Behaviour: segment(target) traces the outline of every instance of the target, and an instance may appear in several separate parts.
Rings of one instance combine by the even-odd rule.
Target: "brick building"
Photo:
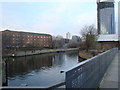
[[[48,34],[41,34],[37,33],[23,32],[16,31],[4,30],[6,31],[1,31],[2,33],[2,47],[7,48],[25,48],[23,47],[31,48],[35,47],[36,48],[51,48],[52,44],[52,36]]]

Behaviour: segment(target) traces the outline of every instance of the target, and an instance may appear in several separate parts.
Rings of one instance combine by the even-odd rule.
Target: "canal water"
[[[57,83],[59,83],[65,80],[65,72],[61,73],[61,71],[65,71],[71,68],[77,64],[79,63],[78,56],[78,52],[74,51],[75,52],[66,52],[58,53],[46,54],[30,56],[24,57],[12,58],[8,58],[7,61],[7,72],[8,86],[31,86],[44,87],[48,87],[53,85]]]

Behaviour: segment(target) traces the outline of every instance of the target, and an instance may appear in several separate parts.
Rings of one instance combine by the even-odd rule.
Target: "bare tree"
[[[82,35],[82,48],[83,46],[85,50],[86,48],[86,52],[87,51],[92,48],[92,49],[95,48],[97,39],[97,31],[94,25],[90,25],[88,26],[84,26],[81,30],[80,34]]]

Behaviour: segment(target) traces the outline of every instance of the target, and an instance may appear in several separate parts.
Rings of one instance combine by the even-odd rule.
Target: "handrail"
[[[100,56],[105,54],[106,53],[110,51],[109,49],[108,51],[101,53],[100,54],[93,57],[81,62],[75,66],[71,67],[70,69],[66,70],[66,72],[71,70],[75,68],[88,62],[91,61],[91,60],[96,58]]]
[[[66,88],[96,88],[98,87],[100,82],[108,67],[112,61],[118,50],[117,48],[114,48],[98,55],[87,60],[82,62],[81,63],[66,71]]]

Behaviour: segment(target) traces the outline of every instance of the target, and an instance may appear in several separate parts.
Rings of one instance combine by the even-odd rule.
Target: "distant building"
[[[104,49],[109,49],[114,47],[118,47],[119,45],[119,34],[116,33],[115,26],[115,17],[114,4],[114,0],[97,0],[97,10],[98,26],[97,24],[98,28],[98,35],[99,33],[98,41],[99,43],[98,44],[99,48]]]
[[[58,37],[53,37],[52,42],[52,47],[55,48],[65,48],[69,42],[70,40],[71,39],[67,39],[59,36],[60,37],[56,36]]]
[[[81,40],[82,39],[78,36],[74,35],[73,34],[72,39],[70,39],[69,43],[67,45],[68,48],[75,48],[79,47]]]
[[[72,41],[75,43],[77,43],[81,42],[81,38],[79,36],[73,35],[72,37]]]
[[[114,0],[97,0],[97,10],[98,24],[98,34],[116,34],[115,25],[115,17],[114,4]]]
[[[71,38],[69,37],[71,37],[69,32],[67,33],[66,34],[66,38],[69,39]]]
[[[6,31],[1,31],[2,33],[2,47],[7,48],[18,48],[29,47],[33,48],[31,47],[41,48],[45,48],[43,47],[47,48],[51,48],[52,44],[52,36],[48,34],[41,34],[37,33],[23,32],[16,31],[4,30]]]
[[[63,38],[63,42],[64,44],[68,44],[70,40],[70,39]]]

